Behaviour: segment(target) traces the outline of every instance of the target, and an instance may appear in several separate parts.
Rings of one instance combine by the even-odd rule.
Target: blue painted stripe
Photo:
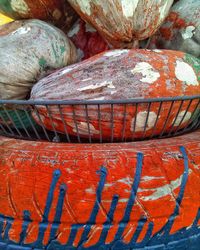
[[[184,171],[181,183],[180,190],[178,196],[176,200],[176,205],[174,211],[163,228],[156,233],[151,239],[151,241],[158,241],[161,237],[163,240],[167,239],[167,237],[170,233],[170,231],[172,227],[177,216],[179,215],[180,211],[180,207],[184,196],[185,188],[187,183],[189,171],[188,157],[185,149],[182,145],[180,148],[180,150],[183,156],[184,164]]]
[[[53,174],[53,178],[50,188],[47,198],[46,204],[43,216],[43,222],[47,222],[48,220],[48,218],[51,207],[53,200],[55,188],[58,181],[61,175],[61,174],[60,170],[55,170]]]
[[[24,211],[23,219],[22,232],[20,234],[20,240],[19,244],[21,245],[24,241],[26,237],[29,224],[31,223],[30,212],[27,210]]]
[[[53,200],[54,194],[55,189],[59,179],[61,175],[61,174],[60,170],[55,170],[53,173],[53,177],[49,191],[47,196],[46,205],[44,210],[43,219],[41,223],[39,225],[39,230],[38,237],[37,241],[33,244],[33,246],[38,245],[36,246],[42,247],[43,245],[43,241],[45,232],[49,224],[48,219],[49,215]]]
[[[60,191],[57,205],[56,210],[55,216],[54,219],[54,223],[53,221],[51,230],[50,234],[50,238],[49,241],[52,241],[56,236],[57,231],[60,224],[60,222],[62,214],[63,209],[64,201],[65,196],[67,187],[65,186],[67,185],[63,184],[60,187]]]
[[[87,223],[88,225],[85,226],[81,239],[79,243],[79,246],[81,246],[87,239],[89,233],[91,229],[91,224],[95,224],[96,218],[99,211],[102,195],[102,194],[106,180],[107,174],[107,170],[106,168],[102,166],[100,170],[96,173],[100,174],[100,179],[96,192],[96,200],[95,204],[91,213],[91,215]]]
[[[129,224],[128,223],[130,219],[130,215],[135,202],[135,200],[141,177],[142,172],[143,158],[143,154],[141,153],[137,153],[137,159],[136,170],[132,187],[130,195],[125,211],[124,215],[121,221],[123,223]],[[122,227],[119,226],[118,230],[115,236],[115,241],[121,239],[121,238],[126,226]]]

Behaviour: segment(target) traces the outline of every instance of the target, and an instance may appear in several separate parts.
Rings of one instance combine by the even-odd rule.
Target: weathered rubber
[[[124,250],[137,249],[144,250],[179,249],[198,250],[200,243],[200,177],[199,173],[200,165],[200,130],[177,138],[128,143],[110,144],[58,144],[39,142],[22,141],[0,137],[0,250],[69,250],[73,249],[108,250]]]

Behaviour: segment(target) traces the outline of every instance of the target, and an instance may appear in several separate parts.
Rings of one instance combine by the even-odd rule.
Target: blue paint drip
[[[48,194],[45,208],[43,216],[43,222],[47,222],[52,203],[54,194],[54,191],[57,183],[61,175],[61,174],[60,170],[55,170],[53,174],[53,180],[51,184],[50,189]]]
[[[28,226],[31,221],[29,211],[24,212],[22,231],[20,235],[20,241],[19,243],[9,240],[9,232],[12,226],[14,219],[0,214],[0,246],[3,250],[5,242],[10,245],[9,249],[21,250],[22,245],[24,250],[31,250],[29,249],[40,250],[44,249],[53,250],[74,250],[78,248],[72,246],[77,232],[79,228],[85,228],[79,247],[80,250],[95,250],[99,249],[104,250],[127,250],[136,249],[145,247],[146,250],[163,249],[158,246],[166,246],[166,250],[170,250],[173,245],[174,249],[189,249],[190,246],[192,250],[199,250],[200,240],[200,228],[197,226],[200,218],[200,208],[191,228],[184,228],[175,233],[170,235],[170,231],[176,218],[179,213],[179,209],[181,205],[188,177],[189,168],[188,165],[188,157],[184,147],[180,147],[184,161],[184,171],[179,194],[176,200],[176,208],[166,224],[157,234],[152,237],[153,228],[154,226],[153,222],[149,222],[147,231],[144,239],[140,242],[136,242],[144,226],[147,222],[147,218],[140,218],[136,231],[130,243],[126,244],[121,237],[128,223],[139,185],[142,168],[143,155],[138,152],[137,161],[136,172],[130,197],[122,220],[119,224],[118,236],[121,235],[118,239],[106,245],[105,242],[106,238],[113,221],[114,212],[115,212],[119,197],[116,195],[113,197],[109,212],[108,213],[106,222],[104,223],[102,233],[99,242],[94,246],[87,248],[83,248],[83,243],[86,241],[91,228],[95,223],[101,201],[102,194],[106,179],[107,173],[106,168],[102,167],[100,171],[100,181],[96,193],[97,198],[90,217],[86,225],[80,224],[75,224],[71,226],[71,239],[67,245],[62,245],[56,240],[54,240],[46,247],[42,245],[44,234],[49,224],[48,219],[49,213],[51,208],[54,195],[54,191],[60,175],[60,171],[58,170],[54,172],[53,178],[47,198],[42,222],[39,225],[39,229],[38,240],[33,244],[24,245],[24,240],[26,236]],[[62,214],[64,198],[66,190],[66,185],[61,185],[55,216],[50,236],[50,241],[56,235]],[[188,242],[187,237],[192,237],[193,241],[192,246]],[[174,244],[165,245],[168,243],[173,241]],[[4,229],[4,224],[6,225]]]
[[[3,240],[5,241],[9,240],[9,232],[11,228],[14,221],[14,219],[12,218],[7,217],[6,220],[6,226],[4,231]]]
[[[143,161],[143,154],[141,153],[137,153],[137,161],[136,170],[132,187],[130,195],[127,206],[125,210],[125,211],[124,215],[121,221],[123,223],[124,223],[128,224],[130,217],[131,212],[134,205],[136,196],[140,181],[141,177]],[[115,241],[121,239],[123,233],[126,227],[126,225],[121,227],[120,226],[115,236]]]
[[[99,211],[102,195],[102,194],[104,187],[106,181],[107,171],[105,167],[101,167],[100,171],[96,172],[99,174],[100,174],[100,179],[99,184],[96,191],[96,201],[94,206],[90,217],[87,223],[87,224],[84,229],[81,239],[79,243],[79,246],[81,246],[87,239],[89,233],[91,229],[91,225],[94,224],[95,224],[96,218]]]
[[[176,200],[176,204],[175,209],[173,213],[168,220],[168,221],[163,228],[152,237],[152,240],[156,240],[157,242],[162,236],[162,239],[166,239],[169,234],[174,222],[176,218],[179,214],[180,210],[180,208],[184,194],[186,185],[187,183],[189,171],[188,158],[185,148],[182,146],[181,145],[180,150],[183,156],[184,162],[184,171],[181,183],[179,194]]]
[[[196,228],[200,219],[200,209],[199,207],[197,214],[197,215],[194,221],[192,227],[194,228],[195,226]]]
[[[106,238],[108,234],[108,232],[111,226],[113,221],[114,213],[116,209],[118,203],[119,197],[118,195],[114,195],[111,203],[110,209],[108,213],[106,222],[103,225],[103,229],[101,234],[100,239],[99,241],[101,242],[105,242]]]
[[[27,233],[27,231],[28,227],[32,220],[31,220],[30,216],[30,212],[27,210],[25,210],[23,216],[23,220],[22,231],[20,235],[20,240],[19,244],[21,245],[24,241],[26,237]]]
[[[4,222],[5,218],[3,215],[0,215],[0,240],[2,240],[2,234],[4,226]]]
[[[58,228],[59,227],[62,214],[64,202],[65,195],[66,193],[66,189],[67,189],[65,184],[62,184],[60,188],[60,191],[57,205],[56,210],[55,216],[54,218],[54,222],[53,222],[50,234],[50,238],[49,241],[53,241],[51,240],[55,239]]]
[[[46,203],[46,205],[44,211],[43,218],[42,222],[39,225],[39,232],[37,241],[33,244],[33,246],[38,245],[36,246],[42,247],[43,245],[43,241],[45,232],[49,224],[48,219],[48,218],[52,204],[54,195],[54,192],[58,181],[61,175],[61,174],[60,170],[55,170],[53,173],[53,178],[47,198]]]

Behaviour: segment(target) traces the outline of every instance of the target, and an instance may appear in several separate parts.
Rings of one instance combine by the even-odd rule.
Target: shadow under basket
[[[32,101],[4,100],[0,100],[0,134],[6,136],[22,139],[57,142],[88,143],[99,143],[126,142],[151,139],[156,138],[161,138],[172,137],[196,130],[200,127],[200,95],[195,96],[173,97],[146,99],[112,100],[106,100],[102,101],[96,100],[88,101],[46,101],[36,100]]]

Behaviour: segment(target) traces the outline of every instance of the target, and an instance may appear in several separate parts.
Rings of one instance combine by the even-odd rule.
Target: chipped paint
[[[136,0],[132,1],[128,0],[121,0],[122,10],[125,17],[130,18],[133,16],[136,9],[140,0]]]
[[[22,35],[26,34],[31,31],[31,27],[21,27],[19,28],[10,34],[10,35],[19,34],[17,35]]]
[[[90,0],[79,0],[78,3],[80,7],[80,8],[83,12],[84,13],[88,14],[86,15],[91,15],[91,7],[90,3],[93,1]]]
[[[109,51],[104,53],[103,56],[110,57],[115,57],[116,55],[116,57],[121,55],[126,54],[130,51],[128,50],[124,50],[126,49],[122,50],[115,50]]]
[[[192,68],[189,64],[182,61],[177,60],[176,63],[175,70],[175,74],[178,80],[185,82],[188,85],[192,85],[196,86],[200,84],[199,83],[196,75],[193,68]]]
[[[112,89],[115,89],[115,87],[112,82],[113,81],[105,81],[101,83],[92,84],[81,88],[76,89],[79,91],[88,91],[95,90],[99,90],[105,87]]]
[[[190,117],[191,119],[192,113],[190,112],[186,112],[186,110],[182,111],[178,114],[176,121],[175,122],[175,117],[172,124],[174,123],[174,126],[178,126],[188,121],[189,121]]]
[[[192,38],[195,33],[195,29],[197,29],[193,26],[188,26],[181,32],[183,39],[187,39]]]
[[[131,70],[132,74],[134,74],[141,73],[143,78],[140,79],[141,82],[152,83],[153,83],[159,79],[160,77],[160,73],[153,68],[149,63],[145,62],[139,62],[139,64],[138,62],[133,70]]]
[[[101,133],[97,130],[95,128],[91,123],[84,122],[81,122],[77,123],[77,125],[79,134],[83,135],[87,135],[89,134],[89,130],[90,130],[90,133],[93,134],[97,134]],[[77,133],[76,126],[73,122],[67,122],[67,125],[73,128],[73,132],[76,133]],[[89,129],[88,128],[89,126]]]
[[[170,8],[174,0],[168,0],[170,1],[165,1],[164,5],[161,5],[159,9],[160,15],[160,21],[164,21],[163,20],[166,16],[169,11]]]
[[[137,114],[136,123],[135,131],[137,132],[142,131],[144,131],[146,121],[148,113],[146,112],[148,111],[142,111],[144,112],[140,112]],[[156,121],[157,116],[156,113],[151,111],[150,113],[149,111],[149,115],[147,123],[147,127],[146,129],[148,130],[153,128]],[[135,117],[132,120],[131,125],[132,123],[131,130],[133,133],[134,131]]]
[[[172,195],[170,194],[176,190],[176,189],[180,187],[182,181],[183,175],[180,176],[180,177],[175,180],[172,181],[168,184],[155,188],[140,188],[138,189],[138,193],[140,193],[152,191],[153,193],[149,195],[144,196],[140,196],[140,199],[144,201],[154,201],[164,197],[168,195]],[[189,174],[193,173],[192,172],[192,170],[189,170]]]

